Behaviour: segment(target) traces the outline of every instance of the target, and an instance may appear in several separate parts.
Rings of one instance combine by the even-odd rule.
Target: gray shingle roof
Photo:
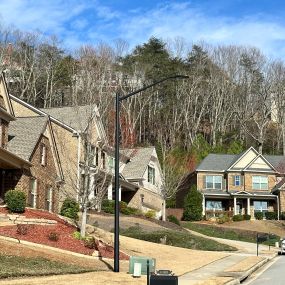
[[[8,134],[11,138],[8,143],[8,150],[13,153],[17,155],[23,159],[29,161],[31,156],[38,141],[45,128],[47,121],[47,117],[41,116],[36,117],[16,118],[18,119],[9,124]]]
[[[126,165],[122,171],[122,175],[127,179],[130,179],[141,178],[145,172],[145,171],[150,160],[152,154],[155,148],[153,147],[147,147],[149,148],[144,148],[126,149],[122,150],[122,153],[130,157],[131,158],[130,162],[126,164]]]
[[[234,162],[239,156],[239,155],[216,154],[209,154],[198,166],[196,170],[213,170],[220,171],[227,170]]]
[[[74,106],[64,107],[52,108],[48,108],[40,109],[44,112],[58,120],[78,131],[84,131],[87,126],[89,120],[93,114],[93,113],[95,106],[93,105],[86,105],[82,106]]]
[[[241,157],[244,152],[242,153],[237,155],[219,154],[209,154],[198,166],[196,170],[198,171],[205,170],[212,170],[221,171],[226,170],[236,161]],[[277,169],[281,167],[285,170],[285,156],[271,155],[264,155],[265,159]]]

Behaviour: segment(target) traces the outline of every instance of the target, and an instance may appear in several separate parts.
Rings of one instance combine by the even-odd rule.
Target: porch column
[[[205,216],[205,196],[203,193],[202,207],[202,215]]]
[[[247,198],[247,215],[250,215],[251,214],[250,207],[250,198]]]
[[[121,201],[121,185],[119,188],[119,201]]]
[[[277,209],[277,220],[281,219],[280,218],[280,203],[279,205],[280,202],[278,194],[276,197]]]
[[[234,197],[234,215],[236,215],[236,197]]]
[[[111,182],[108,186],[108,200],[112,200],[113,196],[113,186]]]

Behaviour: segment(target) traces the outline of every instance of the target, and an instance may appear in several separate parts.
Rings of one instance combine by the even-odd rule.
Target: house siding
[[[52,206],[52,210],[55,212],[59,212],[59,195],[60,189],[56,186],[57,172],[52,153],[50,144],[48,139],[42,135],[36,147],[31,159],[33,166],[30,170],[23,170],[20,178],[14,188],[23,191],[26,195],[28,204],[28,200],[30,188],[30,179],[34,177],[37,181],[37,189],[36,208],[41,209],[45,209],[45,203],[46,193],[47,189],[51,188],[53,189]],[[46,147],[46,166],[41,165],[41,146],[43,143]],[[17,175],[20,175],[19,171]]]

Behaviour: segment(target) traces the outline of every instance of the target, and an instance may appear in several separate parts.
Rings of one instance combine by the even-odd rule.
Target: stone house
[[[188,192],[192,184],[197,185],[197,190],[201,192],[203,196],[203,215],[207,218],[220,215],[225,212],[231,215],[244,214],[249,214],[253,219],[256,212],[261,212],[265,215],[266,212],[276,212],[279,218],[280,213],[285,212],[285,189],[284,170],[282,166],[285,162],[285,156],[264,155],[260,154],[251,146],[249,149],[238,155],[218,154],[209,154],[188,177],[187,182],[176,195],[176,206],[182,208],[184,199]]]
[[[96,106],[87,106],[65,107],[41,109],[36,108],[20,99],[10,94],[10,98],[16,117],[27,118],[48,117],[61,170],[64,182],[61,186],[61,190],[59,194],[59,208],[65,197],[70,196],[78,199],[78,190],[82,181],[82,176],[84,163],[84,153],[85,149],[83,136],[87,136],[87,140],[91,143],[90,154],[89,156],[92,160],[90,168],[91,181],[94,181],[97,176],[107,184],[106,198],[112,200],[114,196],[114,149],[108,145],[107,137],[98,110]],[[127,202],[131,206],[136,207],[145,211],[151,209],[157,211],[157,216],[161,215],[163,207],[163,200],[159,191],[161,184],[161,172],[156,153],[154,148],[144,148],[136,151],[132,150],[125,150],[120,153],[120,190],[119,194],[120,200]],[[98,192],[98,188],[94,187],[94,189],[90,189],[89,199],[94,199],[99,196]],[[132,177],[132,169],[142,167],[138,177]],[[153,164],[153,177],[149,178],[147,172]],[[136,161],[144,161],[137,165]]]
[[[0,153],[0,198],[2,202],[6,191],[13,189],[18,189],[24,191],[27,197],[27,204],[32,207],[45,209],[51,211],[58,211],[58,203],[60,190],[63,179],[59,158],[57,154],[56,147],[52,138],[53,136],[49,119],[47,116],[16,118],[14,110],[8,92],[4,76],[0,76],[0,134],[1,138]]]

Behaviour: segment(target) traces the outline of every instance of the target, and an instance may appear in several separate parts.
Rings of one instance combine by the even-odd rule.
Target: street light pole
[[[116,112],[115,127],[115,210],[114,233],[114,272],[119,272],[119,190],[120,187],[119,182],[119,156],[120,134],[120,123],[119,119],[120,115],[120,102],[145,90],[163,82],[167,80],[174,79],[185,79],[189,76],[179,75],[174,75],[162,79],[123,96],[120,96],[119,92],[116,93],[115,108]]]

